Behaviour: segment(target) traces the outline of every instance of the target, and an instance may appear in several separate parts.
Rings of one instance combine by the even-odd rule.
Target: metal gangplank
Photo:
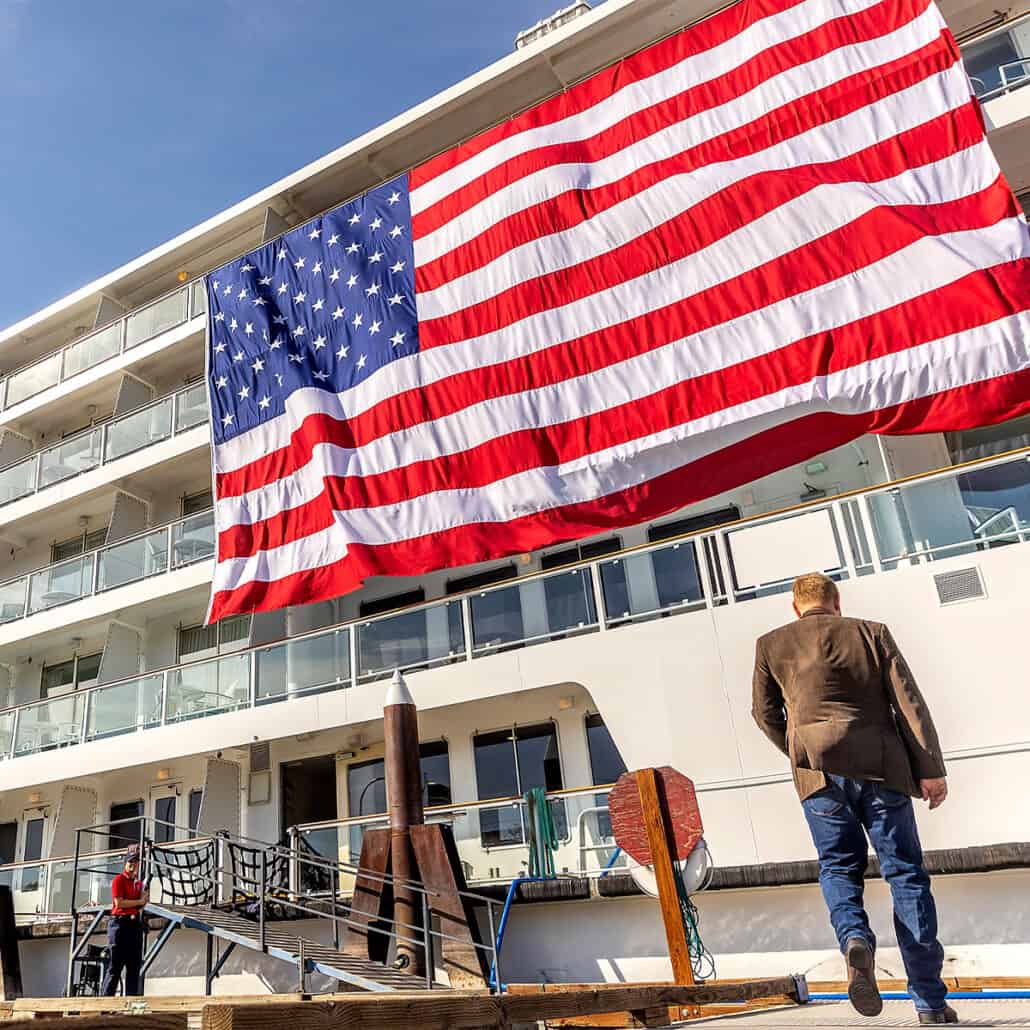
[[[262,952],[296,966],[301,980],[307,973],[319,973],[336,979],[356,989],[374,992],[424,990],[428,985],[423,978],[370,960],[349,956],[337,949],[290,933],[277,922],[266,925],[264,946],[260,941],[259,929],[253,922],[234,913],[203,905],[179,905],[152,903],[146,907],[146,912],[167,920],[166,926],[199,931],[229,945],[222,952],[217,966],[213,964],[209,974],[213,980],[235,947]]]
[[[434,955],[450,937],[432,925],[432,892],[417,882],[401,881],[320,855],[297,841],[293,847],[223,833],[213,837],[191,839],[191,830],[144,817],[78,829],[72,881],[73,898],[67,992],[72,997],[76,988],[76,967],[108,911],[99,900],[107,898],[120,858],[112,862],[112,850],[120,844],[140,843],[141,874],[153,898],[144,911],[165,921],[165,926],[145,951],[142,970],[144,976],[177,929],[198,931],[207,937],[205,989],[207,995],[230,955],[238,948],[263,953],[297,967],[302,992],[306,975],[317,972],[358,990],[381,992],[433,989],[435,976]],[[403,885],[422,898],[422,919],[419,927],[376,916],[373,920],[340,897],[341,882],[354,882],[358,875],[380,879],[386,889]],[[348,952],[340,944],[349,926],[363,935],[381,935],[382,953],[400,939],[421,953],[424,975]],[[318,941],[290,931],[298,920],[316,921]],[[494,899],[459,891],[477,905],[486,905],[492,927]],[[477,946],[496,964],[496,940]],[[91,916],[86,932],[79,932],[79,918]],[[89,846],[91,838],[104,841],[102,850]],[[214,944],[217,940],[225,944],[216,960]]]

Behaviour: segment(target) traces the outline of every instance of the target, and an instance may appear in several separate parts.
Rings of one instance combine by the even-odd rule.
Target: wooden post
[[[4,1000],[13,1000],[21,997],[23,990],[15,915],[11,888],[7,886],[0,886],[0,997]]]
[[[681,907],[675,879],[678,873],[674,866],[674,856],[671,830],[660,798],[654,768],[647,768],[635,773],[658,889],[660,906],[665,928],[674,981],[677,985],[691,985],[695,983]]]

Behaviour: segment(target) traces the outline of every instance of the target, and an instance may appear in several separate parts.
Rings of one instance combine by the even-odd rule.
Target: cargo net
[[[149,850],[151,871],[160,883],[162,901],[182,906],[209,905],[214,898],[215,844],[210,841],[188,847],[167,847],[152,845]]]
[[[275,902],[287,899],[289,892],[289,854],[285,851],[261,849],[227,841],[225,846],[229,856],[232,879],[231,905],[233,909],[247,916],[257,917],[261,876],[261,854],[266,854],[264,899],[266,916],[282,919],[286,914],[283,906]]]

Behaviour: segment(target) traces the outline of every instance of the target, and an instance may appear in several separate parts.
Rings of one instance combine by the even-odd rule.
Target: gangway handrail
[[[258,907],[257,944],[262,951],[267,951],[266,912],[270,901],[289,910],[333,922],[333,940],[338,946],[340,926],[352,926],[399,941],[414,942],[420,934],[425,956],[427,986],[431,986],[433,974],[433,939],[459,943],[490,954],[495,969],[498,959],[493,927],[495,899],[465,890],[458,890],[459,897],[486,905],[491,934],[488,945],[433,929],[428,898],[441,896],[440,892],[426,887],[419,881],[364,869],[357,864],[340,862],[240,834],[224,832],[200,838],[159,842],[146,831],[151,828],[193,833],[189,827],[142,815],[77,828],[71,892],[71,930],[67,992],[72,992],[75,961],[83,946],[77,934],[79,912],[95,915],[87,936],[95,931],[108,906],[101,906],[99,913],[92,905],[79,907],[76,902],[79,872],[92,871],[81,862],[92,855],[82,855],[82,835],[110,835],[114,827],[136,826],[137,834],[124,837],[128,845],[139,844],[141,876],[148,884],[155,876],[164,887],[163,871],[189,877],[209,888],[213,906],[219,907],[226,894],[226,878],[231,899],[238,890],[237,885],[253,888]],[[339,902],[340,873],[354,874],[386,884],[404,886],[422,896],[422,925],[380,916],[375,922],[355,921],[353,905]],[[331,911],[312,906],[317,902],[302,891],[292,890],[292,885],[273,887],[268,880],[268,858],[270,854],[332,873]],[[223,845],[239,845],[259,853],[257,877],[225,865]],[[178,866],[160,853],[199,845],[212,850],[208,867]],[[175,902],[166,903],[162,900],[149,903],[147,908],[166,917],[174,913]],[[95,871],[115,876],[107,869]]]

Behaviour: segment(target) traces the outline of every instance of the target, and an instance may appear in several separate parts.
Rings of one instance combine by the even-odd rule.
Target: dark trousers
[[[116,996],[123,971],[125,975],[125,996],[140,996],[140,976],[143,954],[143,934],[142,923],[140,917],[112,916],[108,924],[108,943],[110,955],[110,964],[103,986],[103,996]]]
[[[841,949],[854,937],[862,937],[875,949],[876,941],[863,905],[864,872],[867,862],[867,834],[880,862],[881,874],[889,885],[892,896],[895,931],[908,978],[909,993],[918,1010],[938,1010],[944,1007],[947,989],[941,977],[944,951],[937,938],[937,913],[923,859],[911,798],[877,783],[833,775],[827,788],[802,801],[804,812],[819,856],[820,884]]]

